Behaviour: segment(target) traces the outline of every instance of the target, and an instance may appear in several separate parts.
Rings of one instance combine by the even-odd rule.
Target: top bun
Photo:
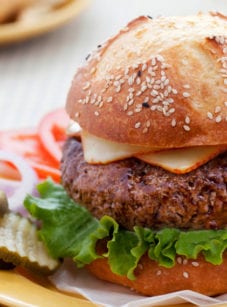
[[[84,130],[96,136],[116,142],[163,148],[174,148],[205,145],[227,144],[227,17],[219,13],[211,13],[185,17],[161,17],[154,19],[142,16],[132,21],[115,36],[110,39],[88,58],[86,65],[78,69],[73,81],[68,97],[66,109],[72,119],[77,121]]]

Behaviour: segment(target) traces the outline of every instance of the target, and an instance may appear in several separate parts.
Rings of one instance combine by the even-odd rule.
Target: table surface
[[[153,16],[164,15],[186,15],[193,14],[199,11],[206,12],[210,10],[220,11],[227,14],[227,0],[193,0],[187,1],[175,0],[93,0],[89,6],[79,15],[72,21],[66,25],[50,33],[29,40],[25,42],[0,47],[0,130],[21,127],[33,126],[37,124],[42,116],[47,112],[51,110],[65,105],[67,93],[74,75],[78,66],[82,64],[87,54],[99,44],[115,33],[129,21],[134,18],[140,15],[149,15]]]
[[[0,130],[4,130],[13,128],[28,127],[37,125],[42,116],[53,109],[60,107],[64,107],[68,90],[77,68],[84,62],[86,55],[96,48],[96,46],[118,31],[121,27],[125,26],[130,20],[140,15],[150,15],[154,17],[161,15],[185,15],[194,14],[200,11],[206,12],[211,10],[215,11],[219,11],[227,15],[227,0],[190,0],[190,1],[178,0],[92,0],[89,6],[78,16],[72,21],[66,25],[50,33],[19,43],[6,46],[0,46]]]

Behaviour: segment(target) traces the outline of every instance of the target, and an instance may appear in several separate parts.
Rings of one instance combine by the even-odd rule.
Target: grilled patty
[[[74,200],[84,205],[95,217],[100,218],[105,215],[111,216],[123,227],[130,230],[136,225],[157,229],[165,227],[174,227],[184,229],[218,229],[227,227],[227,152],[217,157],[201,167],[187,174],[176,175],[158,167],[150,165],[135,158],[130,158],[104,165],[92,165],[85,162],[83,155],[82,147],[80,142],[73,138],[69,138],[66,142],[63,151],[63,157],[61,166],[62,172],[62,183],[69,194]]]

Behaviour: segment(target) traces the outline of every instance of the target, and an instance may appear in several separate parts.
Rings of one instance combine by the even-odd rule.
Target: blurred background
[[[64,106],[67,93],[74,75],[78,66],[82,65],[87,54],[112,35],[132,19],[140,15],[149,15],[155,17],[161,15],[186,15],[193,14],[199,11],[206,12],[212,10],[221,12],[227,15],[227,0],[192,0],[188,1],[174,0],[70,0],[72,8],[67,10],[62,6],[47,16],[45,29],[41,29],[45,22],[38,18],[24,24],[19,22],[9,24],[0,25],[0,130],[31,126],[35,126],[46,112]],[[58,14],[57,18],[61,18],[61,13],[71,15],[62,19],[70,21],[60,27],[48,26],[55,14]],[[36,27],[41,27],[40,32],[47,32],[40,35],[24,40],[26,35],[34,36]],[[0,14],[2,9],[1,2],[6,0],[0,0]],[[23,38],[23,31],[27,33]],[[9,2],[14,0],[7,0]]]

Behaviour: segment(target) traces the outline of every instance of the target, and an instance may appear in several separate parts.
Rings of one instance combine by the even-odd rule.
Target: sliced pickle
[[[38,238],[38,234],[36,226],[30,222],[27,218],[23,217],[18,214],[11,212],[9,212],[0,217],[0,258],[2,262],[11,263],[16,266],[23,266],[27,268],[43,274],[49,274],[55,270],[60,263],[58,260],[54,259],[49,255],[45,246],[43,242]]]
[[[5,213],[9,211],[8,202],[6,195],[3,191],[0,190],[0,216],[4,215]]]

